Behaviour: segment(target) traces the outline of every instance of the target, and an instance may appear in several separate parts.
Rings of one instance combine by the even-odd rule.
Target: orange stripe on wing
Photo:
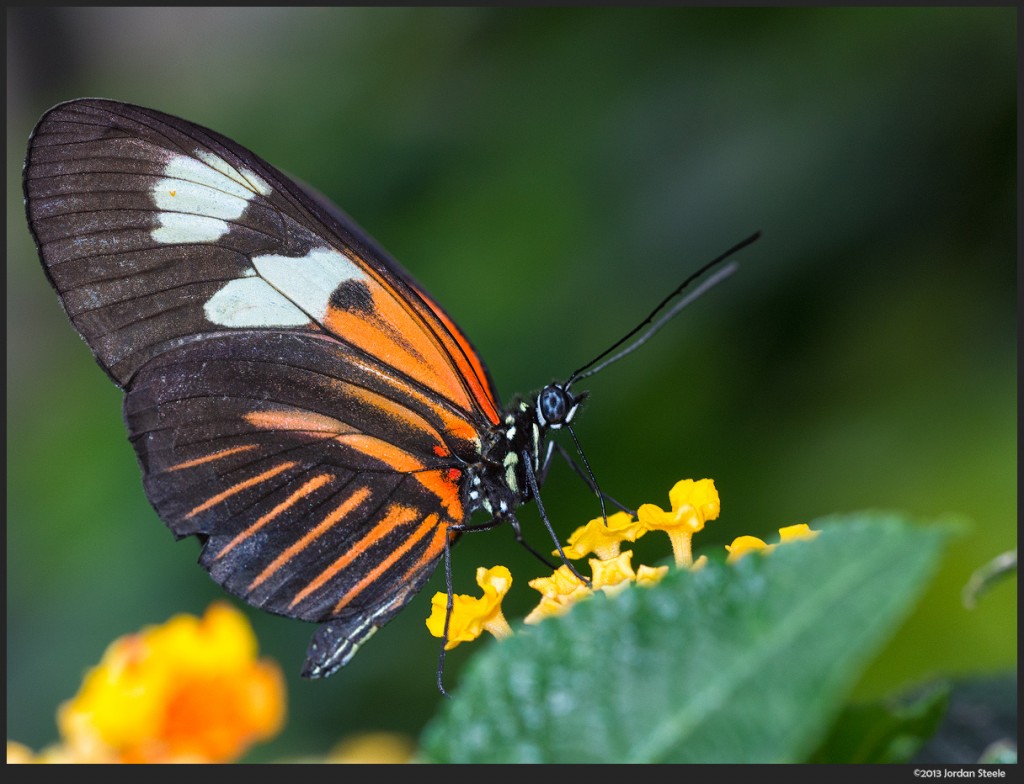
[[[453,411],[451,402],[427,394],[416,387],[400,382],[393,375],[383,372],[379,365],[362,360],[357,352],[345,359],[354,366],[377,379],[386,387],[398,390],[402,396],[409,398],[412,403],[429,411],[438,418],[446,433],[464,441],[469,442],[479,448],[480,438],[475,426],[465,418],[463,414]],[[351,394],[351,385],[346,382],[337,381],[343,395]]]
[[[387,510],[383,519],[379,522],[364,536],[322,572],[294,597],[288,608],[293,608],[311,593],[322,586],[369,548],[378,542],[398,527],[415,521],[422,513],[416,508],[393,504]]]
[[[408,537],[383,560],[379,563],[350,589],[334,606],[332,613],[337,614],[356,596],[375,581],[397,561],[399,560],[432,529],[437,528],[439,518],[438,514],[430,514],[420,525],[413,534]]]
[[[337,419],[329,416],[295,408],[283,408],[249,412],[243,415],[244,420],[253,427],[263,430],[294,431],[313,433],[324,433],[341,434],[357,432],[352,426]]]
[[[318,524],[285,550],[276,558],[251,582],[247,590],[252,591],[310,544],[321,536],[338,522],[346,517],[369,497],[370,491],[365,485],[347,498],[333,510]]]
[[[405,573],[402,578],[403,583],[411,581],[416,574],[426,567],[433,561],[440,556],[443,551],[445,538],[448,534],[448,526],[444,525],[436,528],[431,540],[424,552]]]
[[[238,483],[210,498],[187,513],[184,519],[189,519],[230,497],[246,489],[269,479],[296,465],[295,461],[286,461],[256,476]]]
[[[258,444],[247,444],[221,450],[208,454],[204,456],[188,460],[170,466],[164,470],[170,472],[193,467],[224,458],[236,453],[247,451],[258,448]]]
[[[436,429],[432,426],[422,417],[404,405],[363,387],[352,385],[346,385],[346,391],[351,397],[368,406],[378,410],[395,423],[407,429],[421,431],[427,434],[436,441],[435,454],[439,445],[444,450],[443,457],[450,453],[443,445],[443,439]]]
[[[300,500],[332,480],[333,476],[326,474],[320,474],[308,480],[287,498],[234,537],[215,557],[219,559],[240,543],[254,534],[265,525]]]
[[[347,445],[368,456],[380,460],[396,471],[411,474],[424,488],[437,497],[453,519],[461,520],[463,512],[459,495],[458,481],[461,477],[461,470],[448,468],[425,470],[424,464],[412,455],[391,443],[366,434],[340,435],[336,440]]]
[[[405,473],[417,471],[424,468],[424,464],[408,452],[392,443],[373,436],[359,433],[339,435],[335,440],[384,463],[396,471]]]

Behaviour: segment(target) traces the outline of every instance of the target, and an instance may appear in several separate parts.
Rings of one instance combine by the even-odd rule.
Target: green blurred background
[[[723,515],[696,543],[715,550],[743,532],[771,538],[778,527],[837,511],[891,507],[926,521],[954,519],[964,526],[923,601],[857,688],[856,697],[878,697],[934,677],[1016,670],[1016,579],[1001,583],[969,612],[959,594],[974,569],[1016,544],[1016,11],[1012,9],[714,10],[684,9],[8,9],[7,482],[7,736],[37,748],[56,739],[55,711],[114,637],[182,611],[199,613],[222,592],[196,564],[198,544],[174,541],[145,499],[120,416],[120,397],[67,322],[40,269],[22,214],[20,172],[28,134],[41,113],[56,102],[83,96],[109,97],[157,108],[217,129],[330,196],[408,267],[462,325],[487,360],[504,400],[564,377],[624,334],[690,271],[756,229],[765,236],[741,255],[741,272],[684,312],[641,351],[588,381],[592,396],[577,422],[579,437],[603,489],[630,504],[667,503],[667,490],[680,477],[714,477],[722,497]],[[289,678],[290,720],[282,736],[251,754],[253,761],[321,753],[346,734],[375,728],[417,734],[440,700],[434,684],[437,644],[423,628],[437,574],[425,591],[336,677],[313,683],[296,677],[313,626],[249,611],[264,651],[278,659]],[[465,538],[455,552],[456,589],[469,592],[476,566],[506,563],[518,580],[506,607],[513,618],[528,611],[537,565],[502,531]],[[565,465],[556,465],[542,497],[562,537],[598,511],[593,500]],[[446,683],[455,688],[472,645],[449,654]],[[520,515],[530,540],[546,546],[533,506]],[[667,556],[657,542],[642,561]]]

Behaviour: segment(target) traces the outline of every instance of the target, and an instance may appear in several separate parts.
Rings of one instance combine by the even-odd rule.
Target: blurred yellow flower
[[[808,524],[797,524],[779,529],[780,539],[780,544],[790,541],[815,538],[819,535],[820,531],[815,531],[809,528]]]
[[[382,731],[362,733],[347,737],[338,743],[328,754],[325,761],[329,763],[362,764],[396,764],[407,763],[412,759],[415,749],[415,743],[410,737],[396,733]]]
[[[486,631],[500,639],[511,635],[512,631],[501,610],[501,603],[511,586],[512,578],[508,568],[500,565],[489,569],[483,567],[477,568],[476,581],[483,590],[483,595],[479,598],[461,594],[453,595],[453,608],[448,624],[448,636],[444,650],[451,650],[462,642],[472,641]],[[432,599],[432,611],[425,623],[432,635],[439,638],[444,637],[445,617],[447,613],[447,593],[437,592]]]
[[[99,663],[87,673],[77,695],[58,709],[58,725],[63,743],[40,754],[37,761],[107,762],[124,763],[223,762],[238,759],[250,746],[279,732],[285,717],[284,681],[278,666],[268,659],[257,660],[257,641],[244,615],[224,602],[213,603],[201,619],[184,614],[112,642]]]
[[[762,540],[756,537],[746,535],[735,538],[731,545],[725,545],[728,554],[727,563],[733,563],[743,556],[750,552],[769,549],[769,545]]]
[[[776,544],[768,544],[756,537],[750,536],[737,537],[731,545],[725,545],[728,553],[727,563],[733,563],[748,553],[755,551],[770,552],[780,545],[789,542],[800,540],[812,539],[818,536],[820,532],[813,530],[806,524],[797,524],[779,529],[780,541]]]
[[[654,504],[642,504],[637,511],[638,521],[644,530],[661,530],[667,533],[672,544],[676,566],[688,568],[695,566],[692,555],[692,535],[702,529],[707,521],[716,519],[720,512],[720,499],[712,479],[705,479],[697,481],[686,479],[676,483],[669,492],[671,511],[666,511]]]
[[[659,582],[669,570],[668,566],[651,567],[646,565],[640,565],[636,571],[636,576],[635,580],[638,585],[645,586],[653,585]],[[706,557],[702,556],[697,562],[702,565],[706,561]]]

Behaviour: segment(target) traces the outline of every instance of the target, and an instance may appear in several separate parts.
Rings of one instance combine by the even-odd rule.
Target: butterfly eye
[[[564,388],[556,384],[550,384],[539,393],[537,401],[537,410],[541,423],[555,429],[560,427],[568,422],[575,410],[575,402]]]

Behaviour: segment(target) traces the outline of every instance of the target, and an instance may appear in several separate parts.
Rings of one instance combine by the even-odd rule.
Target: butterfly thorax
[[[505,414],[501,423],[492,429],[492,437],[482,450],[482,460],[470,468],[466,493],[466,506],[468,513],[481,508],[495,517],[503,517],[533,498],[532,486],[540,482],[549,451],[547,439],[549,432],[569,424],[584,396],[573,396],[565,384],[552,383],[527,400],[516,398]]]

